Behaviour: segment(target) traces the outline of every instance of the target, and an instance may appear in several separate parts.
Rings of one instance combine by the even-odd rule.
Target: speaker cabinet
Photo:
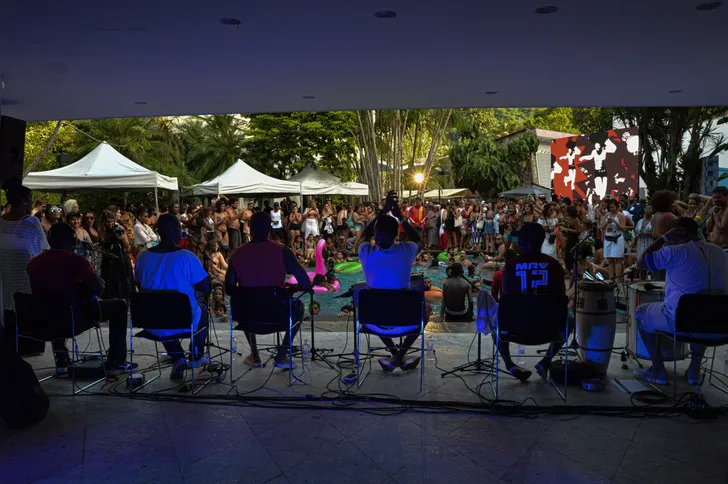
[[[4,185],[7,180],[13,177],[22,178],[23,167],[26,123],[25,121],[5,116],[0,116],[0,186]]]

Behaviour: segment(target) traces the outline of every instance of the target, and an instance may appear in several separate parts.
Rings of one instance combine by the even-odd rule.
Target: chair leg
[[[136,388],[132,388],[131,393],[135,393],[149,384],[157,380],[162,376],[161,361],[159,357],[159,350],[157,341],[154,341],[155,347],[155,356],[157,360],[157,364],[158,374],[153,378],[149,380],[144,382],[143,384]]]
[[[233,325],[232,314],[230,317],[230,329],[229,333],[230,353],[229,371],[230,375],[230,384],[233,385],[235,380],[234,381],[233,372]]]
[[[425,340],[424,325],[423,321],[421,328],[420,337],[421,341],[420,370],[420,385],[419,389],[422,393],[423,388],[425,365],[426,361],[425,356]]]
[[[500,344],[500,337],[499,328],[496,324],[496,332],[494,353],[496,362],[495,375],[496,382],[494,395],[495,401],[499,401],[499,377],[500,369],[499,371],[500,354],[499,350]]]
[[[360,377],[361,373],[360,360],[360,352],[361,348],[360,343],[360,332],[359,323],[357,320],[355,323],[355,357],[356,379],[357,387],[361,386],[360,385]]]
[[[713,350],[713,355],[711,359],[711,365],[709,379],[709,385],[726,394],[728,394],[728,390],[724,386],[720,386],[712,382],[714,365],[715,364],[715,360],[717,349],[714,345]]]
[[[673,376],[674,381],[673,390],[673,399],[677,399],[677,344],[676,331],[673,335]],[[692,359],[692,354],[691,357]]]

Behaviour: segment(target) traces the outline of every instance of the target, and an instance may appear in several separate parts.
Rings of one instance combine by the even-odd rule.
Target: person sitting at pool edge
[[[284,288],[288,273],[292,273],[296,278],[298,285],[307,292],[312,290],[312,283],[306,271],[298,261],[294,253],[286,246],[268,239],[271,229],[271,218],[265,210],[253,214],[249,222],[251,242],[241,245],[232,254],[225,278],[226,293],[232,295],[236,286],[247,287],[277,287]],[[287,331],[282,345],[275,358],[276,366],[280,368],[295,368],[295,364],[289,360],[289,345],[300,329],[300,323],[303,319],[304,306],[300,299],[293,298],[294,325],[291,336]],[[257,346],[256,334],[245,332],[252,353],[243,360],[245,364],[252,367],[262,366]]]
[[[443,286],[441,312],[441,321],[446,322],[469,322],[473,320],[473,297],[471,284],[463,278],[463,266],[459,263],[454,263],[451,268],[451,273],[452,277],[446,280]]]
[[[639,267],[652,272],[666,270],[665,295],[664,301],[644,304],[638,307],[635,314],[638,329],[653,365],[652,368],[633,371],[636,377],[643,380],[662,385],[668,384],[668,376],[664,365],[662,348],[659,344],[658,332],[674,333],[675,316],[679,300],[684,294],[728,294],[726,283],[728,279],[728,260],[720,246],[699,240],[698,222],[689,217],[681,217],[672,223],[670,230],[646,249],[638,262]],[[691,361],[687,373],[689,383],[695,385],[700,384],[700,367],[705,350],[704,346],[691,344]]]
[[[511,258],[507,261],[503,269],[503,294],[550,296],[564,295],[566,291],[564,277],[564,271],[559,261],[547,255],[541,253],[541,248],[546,236],[543,226],[534,222],[523,223],[521,230],[514,230],[512,236],[517,239],[519,255]],[[520,368],[511,360],[509,342],[501,341],[498,347],[499,351],[509,373],[524,383],[533,373]],[[543,359],[535,367],[537,372],[543,379],[547,378],[553,356],[560,352],[564,341],[552,343]],[[573,331],[572,316],[569,316],[570,320],[569,328]],[[537,263],[537,268],[530,268],[531,263]],[[496,337],[494,331],[493,335],[494,341]],[[534,321],[535,326],[539,323]]]
[[[395,244],[399,228],[399,221],[402,217],[395,191],[389,191],[384,206],[375,220],[367,225],[364,232],[363,240],[368,242],[374,235],[375,245],[363,242],[359,248],[359,257],[368,288],[389,290],[410,289],[411,270],[419,249],[420,238],[415,230],[407,222],[402,225],[409,241]],[[415,330],[416,326],[390,328],[368,325],[368,329],[378,335],[392,355],[392,358],[382,358],[378,360],[383,370],[390,373],[399,366],[403,370],[415,369],[420,361],[419,356],[405,361],[407,352],[417,339],[419,334],[410,334],[405,337],[401,347],[397,347],[390,336],[394,336]],[[429,319],[425,313],[425,322]],[[389,211],[394,216],[388,216]]]

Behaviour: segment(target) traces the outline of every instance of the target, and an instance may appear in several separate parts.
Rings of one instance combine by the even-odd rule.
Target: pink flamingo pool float
[[[324,239],[320,239],[317,243],[315,252],[316,264],[316,268],[315,272],[307,272],[309,279],[313,282],[314,278],[319,275],[324,276],[327,272],[323,258],[323,250],[326,245],[326,241]],[[318,285],[313,287],[314,293],[325,293],[329,292],[327,288]],[[337,278],[332,285],[336,291],[340,291],[340,283]],[[291,276],[287,282],[292,285],[298,284],[295,276]]]

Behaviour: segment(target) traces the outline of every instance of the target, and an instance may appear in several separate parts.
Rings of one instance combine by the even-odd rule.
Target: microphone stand
[[[215,355],[221,357],[225,354],[232,351],[232,348],[228,349],[216,344],[212,343],[210,335],[210,326],[216,334],[214,326],[213,316],[210,311],[208,295],[204,295],[202,299],[205,307],[207,311],[209,324],[208,323],[207,340],[206,345],[208,350],[208,354],[211,354],[210,349],[214,348],[220,351],[220,355]],[[209,261],[209,257],[206,252],[207,251],[202,250],[198,244],[188,237],[187,239],[203,256],[203,265],[206,273]]]
[[[441,377],[460,372],[481,373],[492,373],[495,368],[491,360],[489,361],[482,358],[482,333],[477,330],[477,360],[463,364],[456,367],[449,371],[441,373]],[[468,279],[462,274],[461,278],[470,284],[476,290],[480,291],[473,282]],[[477,291],[476,293],[476,320],[477,318]],[[487,308],[488,302],[486,297],[486,314],[489,312]],[[507,373],[503,370],[500,371]]]

